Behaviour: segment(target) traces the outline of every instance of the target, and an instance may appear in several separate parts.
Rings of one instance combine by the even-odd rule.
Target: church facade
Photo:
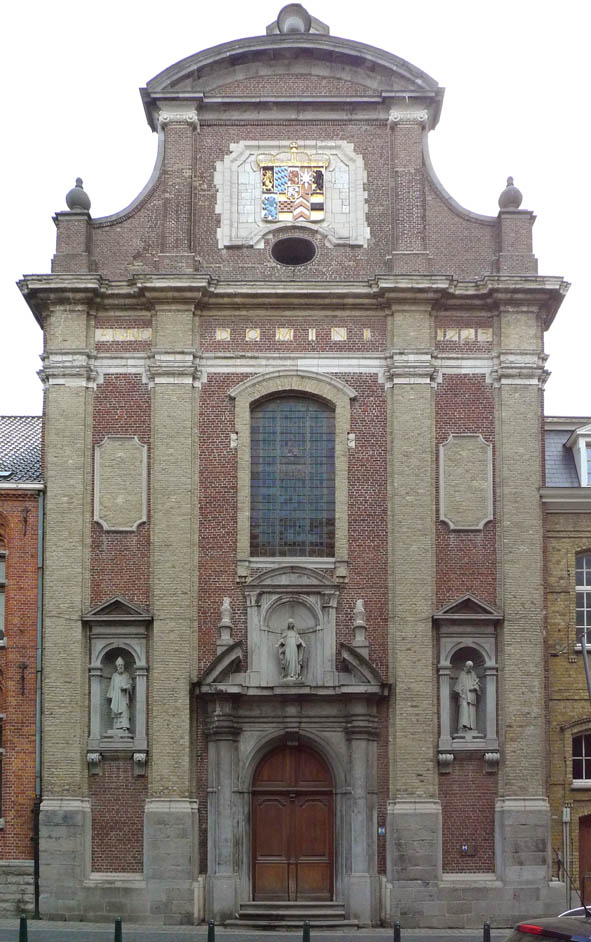
[[[25,276],[20,288],[44,330],[46,528],[44,614],[43,799],[40,816],[40,908],[48,918],[110,919],[114,911],[136,921],[173,923],[301,920],[433,926],[505,925],[532,911],[560,909],[564,888],[552,880],[545,727],[542,485],[543,337],[568,287],[560,278],[539,275],[532,247],[533,216],[510,180],[492,217],[470,213],[443,190],[430,164],[427,142],[439,119],[443,92],[431,77],[388,52],[330,35],[328,27],[291,3],[262,36],[230,42],[187,58],[154,77],[141,92],[147,119],[160,141],[154,175],[132,205],[112,217],[94,218],[80,180],[68,196],[68,211],[56,213],[57,247],[50,275]]]

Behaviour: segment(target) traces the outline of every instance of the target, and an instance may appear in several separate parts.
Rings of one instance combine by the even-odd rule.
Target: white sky
[[[304,0],[309,12],[329,24],[332,34],[378,46],[406,59],[435,78],[446,90],[440,123],[429,139],[435,172],[454,198],[470,210],[496,216],[498,197],[510,173],[524,195],[523,206],[539,216],[534,229],[534,246],[541,274],[562,275],[573,285],[546,339],[552,376],[546,389],[546,414],[591,415],[590,349],[591,342],[588,228],[590,221],[587,69],[591,8],[585,0],[439,0],[418,0],[384,4],[374,0]],[[218,43],[263,33],[283,3],[264,0],[252,4],[230,0],[215,3],[143,0],[105,0],[91,5],[67,0],[31,0],[5,8],[0,75],[5,95],[3,129],[4,235],[0,276],[0,414],[33,414],[41,412],[41,385],[37,377],[42,335],[14,283],[24,273],[48,273],[55,246],[54,212],[66,208],[64,197],[79,174],[92,201],[91,213],[97,217],[121,210],[135,197],[150,176],[156,153],[156,136],[148,129],[138,91],[151,77],[183,57]]]

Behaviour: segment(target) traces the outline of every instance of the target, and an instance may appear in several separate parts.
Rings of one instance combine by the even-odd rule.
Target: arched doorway
[[[253,779],[252,798],[253,899],[259,901],[327,901],[333,899],[334,873],[334,790],[332,776],[324,759],[310,747],[299,745],[284,745],[271,751],[259,763]]]

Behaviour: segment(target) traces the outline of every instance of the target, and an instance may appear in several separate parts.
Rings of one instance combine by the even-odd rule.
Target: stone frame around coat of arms
[[[362,157],[355,150],[354,145],[345,141],[244,141],[230,145],[230,152],[215,165],[214,181],[217,191],[216,211],[219,215],[218,244],[220,248],[235,246],[263,248],[265,237],[283,227],[297,227],[317,232],[324,236],[328,244],[366,246],[369,236],[367,221],[367,176]],[[293,194],[293,200],[288,200],[288,180],[279,193],[274,176],[280,171],[298,173],[298,192]],[[268,179],[269,194],[277,200],[277,213],[264,210],[264,187],[265,171],[273,170],[273,179]],[[301,174],[312,173],[309,193],[303,191],[308,187]],[[280,212],[280,202],[286,204]]]

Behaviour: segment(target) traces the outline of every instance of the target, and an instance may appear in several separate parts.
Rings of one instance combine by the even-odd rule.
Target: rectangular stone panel
[[[95,449],[94,515],[94,519],[102,525],[105,530],[135,531],[140,523],[146,522],[147,508],[147,446],[143,444],[134,436],[107,436]]]
[[[440,445],[439,454],[440,519],[447,523],[450,529],[471,530],[481,530],[485,523],[493,518],[492,493],[492,445],[484,441],[481,435],[473,434],[452,434],[445,443]]]

